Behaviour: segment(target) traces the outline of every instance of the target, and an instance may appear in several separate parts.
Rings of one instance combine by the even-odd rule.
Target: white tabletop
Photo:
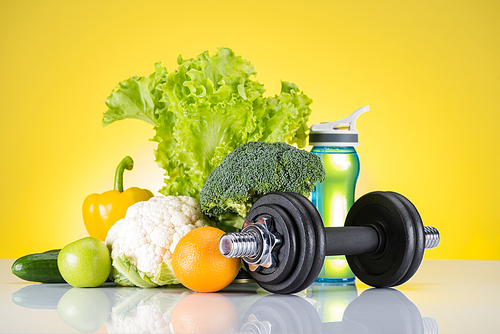
[[[196,294],[180,286],[145,289],[118,287],[109,283],[99,288],[73,288],[66,284],[35,284],[23,281],[11,274],[10,267],[14,260],[0,260],[0,333],[70,333],[77,332],[121,333],[154,332],[169,333],[181,326],[187,331],[208,332],[212,331],[262,333],[467,333],[500,333],[500,261],[457,261],[425,260],[416,275],[404,285],[393,289],[373,289],[359,282],[354,285],[314,285],[297,295],[275,295],[266,293],[254,283],[232,284],[221,292],[209,294]]]

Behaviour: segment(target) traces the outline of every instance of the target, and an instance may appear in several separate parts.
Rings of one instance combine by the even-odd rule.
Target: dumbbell
[[[324,227],[322,219],[318,211],[309,199],[299,194],[290,192],[273,192],[260,197],[251,207],[240,232],[228,233],[221,236],[219,243],[220,253],[229,258],[242,258],[246,269],[259,286],[270,292],[284,294],[300,292],[310,286],[320,274],[326,256],[345,255],[352,272],[365,284],[375,287],[391,287],[403,284],[415,274],[423,259],[424,249],[436,248],[440,241],[439,231],[432,227],[424,227],[420,216],[414,205],[404,196],[394,192],[378,191],[365,194],[354,203],[347,215],[344,227]]]

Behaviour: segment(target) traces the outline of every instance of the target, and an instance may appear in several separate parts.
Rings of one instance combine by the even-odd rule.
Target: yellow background
[[[371,105],[371,111],[359,117],[361,172],[356,197],[373,190],[394,190],[402,193],[417,205],[425,224],[438,227],[443,237],[440,247],[425,254],[428,259],[500,259],[499,188],[499,127],[500,115],[497,107],[500,90],[500,1],[460,1],[317,1],[239,1],[43,1],[0,1],[0,186],[0,258],[15,258],[25,254],[57,248],[86,235],[81,215],[81,204],[88,194],[112,189],[115,165],[126,155],[131,155],[136,162],[134,170],[125,173],[125,187],[138,186],[156,191],[162,186],[162,172],[153,161],[152,126],[140,121],[129,120],[101,127],[101,115],[106,109],[104,101],[118,82],[132,75],[149,75],[159,60],[170,71],[175,70],[177,55],[190,58],[208,49],[213,54],[218,46],[228,46],[253,64],[269,95],[279,93],[280,79],[296,83],[314,101],[309,124],[340,119],[363,105]]]

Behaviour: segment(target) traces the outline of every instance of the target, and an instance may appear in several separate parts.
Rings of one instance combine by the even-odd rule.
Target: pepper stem
[[[123,192],[123,180],[124,170],[132,170],[134,164],[133,159],[129,156],[124,157],[117,167],[115,173],[114,186],[114,190],[116,190],[120,192]]]

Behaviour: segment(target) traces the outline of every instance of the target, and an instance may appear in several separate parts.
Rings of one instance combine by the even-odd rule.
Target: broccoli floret
[[[324,181],[325,173],[321,159],[317,156],[307,151],[298,149],[285,143],[249,142],[238,147],[226,156],[218,167],[212,171],[201,191],[200,202],[203,212],[211,219],[234,228],[240,228],[252,204],[261,196],[273,191],[292,192],[297,192],[307,197],[313,189],[316,183]]]

